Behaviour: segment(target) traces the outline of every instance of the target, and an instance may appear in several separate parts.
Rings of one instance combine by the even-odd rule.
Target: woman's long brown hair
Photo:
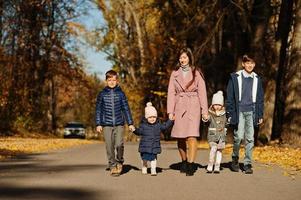
[[[181,65],[179,61],[180,56],[184,53],[188,56],[189,60],[189,64],[192,70],[193,77],[191,81],[190,80],[188,84],[187,84],[185,89],[189,88],[191,86],[195,79],[196,74],[196,70],[199,71],[200,74],[205,81],[202,71],[199,68],[195,67],[194,61],[194,57],[192,52],[191,49],[186,47],[187,48],[182,48],[179,53],[178,58],[178,64],[176,66],[175,70],[178,70],[179,69]]]

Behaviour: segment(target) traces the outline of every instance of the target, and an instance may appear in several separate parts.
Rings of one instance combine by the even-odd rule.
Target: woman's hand
[[[175,120],[175,115],[171,113],[169,113],[169,120]]]
[[[207,122],[209,119],[209,115],[207,114],[203,114],[202,117],[202,121]]]

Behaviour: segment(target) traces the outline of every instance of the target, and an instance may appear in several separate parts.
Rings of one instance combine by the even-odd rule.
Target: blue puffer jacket
[[[164,123],[160,123],[158,119],[157,120],[154,124],[152,124],[148,123],[146,118],[143,118],[141,122],[140,127],[133,132],[137,135],[141,136],[139,147],[139,152],[142,153],[150,153],[157,154],[161,153],[160,137],[160,133],[173,125],[173,121],[169,120],[168,121]]]
[[[105,87],[98,95],[96,105],[96,125],[99,126],[99,125],[104,126],[115,126],[124,125],[126,120],[129,126],[133,124],[133,122],[129,106],[127,100],[127,99],[124,93],[119,86],[117,86],[114,88]]]

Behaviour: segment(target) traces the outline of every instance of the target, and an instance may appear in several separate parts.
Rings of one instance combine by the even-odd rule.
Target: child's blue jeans
[[[234,141],[233,148],[232,159],[238,161],[239,157],[240,143],[241,145],[242,140],[245,140],[245,152],[244,165],[247,165],[252,163],[252,156],[254,144],[254,129],[253,116],[253,112],[251,111],[249,112],[240,112],[239,115],[239,120],[238,127],[234,132]]]

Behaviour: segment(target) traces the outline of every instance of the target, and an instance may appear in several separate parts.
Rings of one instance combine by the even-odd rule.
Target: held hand
[[[175,120],[175,115],[171,113],[169,113],[169,120]]]
[[[260,121],[258,123],[259,125],[263,123],[263,119],[262,118],[258,120]]]
[[[97,126],[96,129],[97,132],[100,133],[102,132],[103,128],[102,126]]]
[[[129,128],[130,131],[133,132],[135,131],[135,127],[132,125],[130,125]]]
[[[202,114],[202,120],[203,122],[207,122],[209,119],[209,118],[208,114],[204,114],[203,116]]]

